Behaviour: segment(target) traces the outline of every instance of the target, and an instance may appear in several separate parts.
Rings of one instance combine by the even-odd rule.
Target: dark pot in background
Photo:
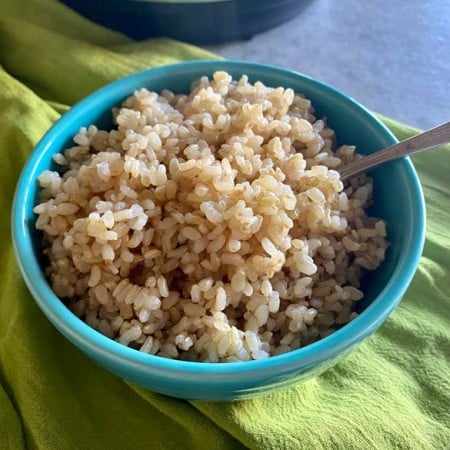
[[[281,24],[291,19],[305,8],[313,0],[177,0],[162,0],[158,1],[146,0],[61,0],[67,5],[88,18],[105,26],[121,32],[136,40],[140,40],[153,37],[168,37],[196,44],[217,44],[235,40],[249,39],[256,34]]]

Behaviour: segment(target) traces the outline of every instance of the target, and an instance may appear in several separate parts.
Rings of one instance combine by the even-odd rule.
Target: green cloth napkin
[[[9,227],[10,210],[15,184],[25,160],[40,137],[70,105],[104,84],[134,71],[182,60],[211,58],[215,56],[197,48],[168,40],[154,40],[137,43],[85,20],[57,2],[49,0],[2,0],[0,24],[0,208],[4,215],[0,223],[0,284],[0,449],[38,448],[43,449],[230,449],[248,447],[258,449],[447,449],[450,445],[450,341],[449,195],[450,149],[445,147],[413,158],[424,187],[428,211],[427,239],[423,257],[413,282],[399,307],[375,335],[334,368],[317,378],[277,393],[245,401],[224,403],[190,402],[168,398],[128,384],[103,370],[80,353],[53,328],[36,306],[22,280],[12,250]],[[401,140],[418,131],[382,118]]]

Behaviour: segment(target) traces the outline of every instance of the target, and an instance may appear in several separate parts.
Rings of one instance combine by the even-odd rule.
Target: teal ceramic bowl
[[[111,126],[111,107],[116,106],[136,89],[144,86],[157,91],[167,88],[180,93],[188,91],[192,81],[203,75],[210,75],[217,70],[226,70],[235,77],[246,74],[252,82],[259,80],[268,85],[290,87],[304,94],[313,101],[319,116],[326,116],[340,143],[356,144],[361,152],[370,153],[396,142],[392,133],[366,109],[348,96],[322,83],[300,74],[271,66],[233,61],[198,61],[162,67],[141,72],[115,82],[99,90],[77,104],[52,127],[36,147],[24,168],[17,186],[12,214],[12,232],[15,251],[24,278],[34,298],[42,311],[60,332],[77,347],[100,365],[118,376],[156,392],[180,398],[214,400],[229,400],[265,393],[316,376],[336,363],[377,330],[399,303],[416,270],[423,247],[425,224],[424,200],[418,178],[411,161],[407,158],[387,164],[371,172],[374,178],[374,204],[370,213],[387,220],[390,245],[385,262],[364,281],[366,298],[359,306],[360,316],[334,333],[317,342],[292,352],[263,360],[233,363],[202,363],[186,362],[145,354],[117,343],[91,328],[71,313],[53,292],[44,275],[40,248],[41,235],[35,231],[35,217],[32,211],[37,199],[38,189],[37,177],[44,170],[52,167],[52,155],[66,147],[81,126],[96,124],[101,127]]]

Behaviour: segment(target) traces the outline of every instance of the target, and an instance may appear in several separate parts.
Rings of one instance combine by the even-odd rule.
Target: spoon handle
[[[450,142],[450,121],[436,127],[381,150],[351,162],[340,170],[341,176],[341,180],[345,181],[352,177],[391,160],[416,153]]]

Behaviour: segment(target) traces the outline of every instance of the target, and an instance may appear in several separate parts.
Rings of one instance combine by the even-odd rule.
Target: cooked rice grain
[[[205,77],[195,82],[189,95],[177,95],[165,90],[160,95],[142,88],[125,101],[115,116],[115,129],[106,132],[93,126],[82,128],[73,140],[76,145],[53,157],[60,170],[40,174],[41,203],[35,207],[37,229],[44,231],[44,252],[50,262],[46,271],[56,294],[80,317],[103,334],[147,353],[193,361],[245,361],[284,353],[324,337],[354,317],[353,304],[364,296],[358,285],[364,270],[373,270],[382,262],[387,247],[385,222],[368,217],[364,210],[372,201],[372,180],[362,175],[344,187],[336,170],[357,157],[354,146],[336,147],[335,135],[323,119],[316,120],[310,101],[288,89],[267,87],[260,82],[251,85],[245,75],[235,82],[226,72],[216,72],[211,80]]]

